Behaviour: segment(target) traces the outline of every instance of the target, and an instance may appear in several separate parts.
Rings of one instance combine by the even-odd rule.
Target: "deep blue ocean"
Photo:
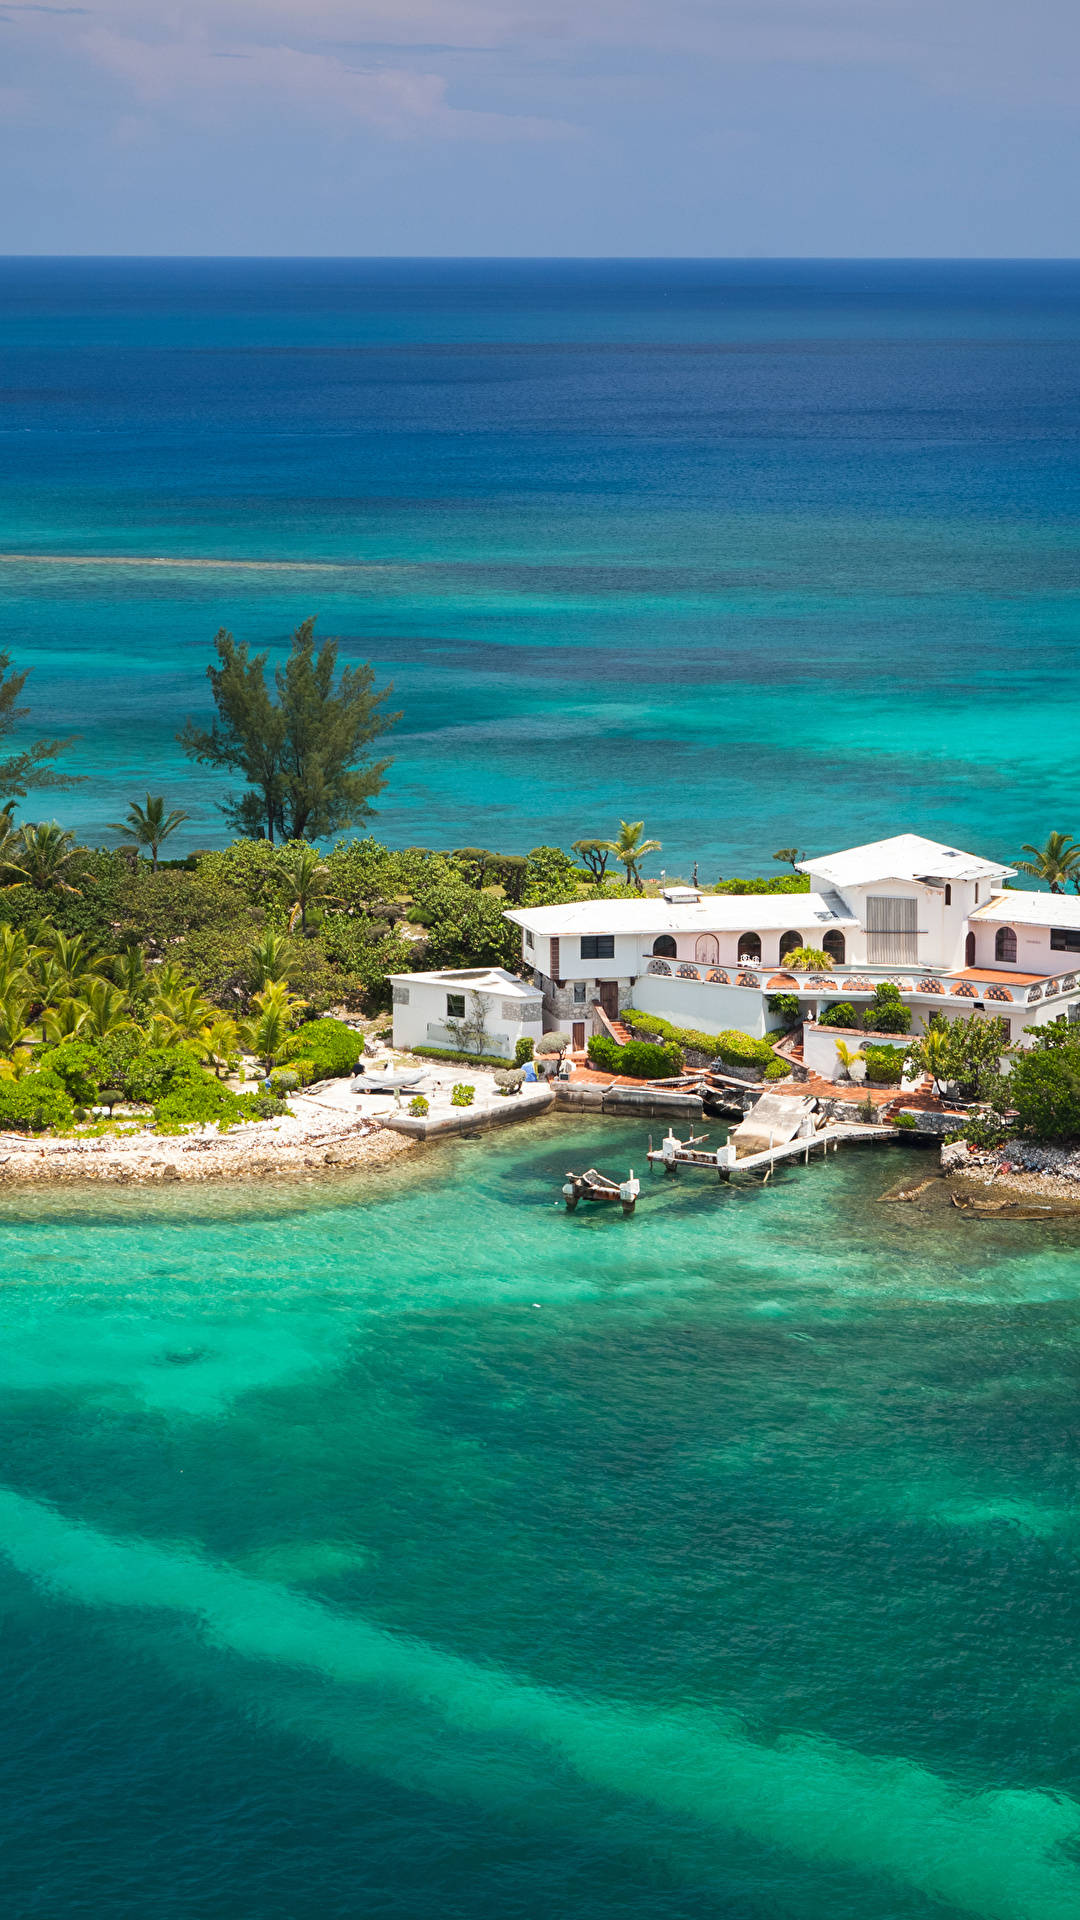
[[[90,777],[75,795],[31,802],[97,837],[145,785],[191,808],[190,846],[221,841],[220,777],[190,766],[172,743],[177,724],[208,701],[204,670],[219,625],[273,652],[308,612],[351,658],[371,658],[403,712],[378,830],[395,843],[490,843],[510,850],[610,830],[618,816],[645,817],[669,871],[759,870],[782,843],[822,850],[908,827],[1003,855],[1052,827],[1075,830],[1080,468],[1080,265],[1072,263],[109,261],[0,261],[0,555],[4,645],[32,671],[33,727],[81,734],[70,763]]]

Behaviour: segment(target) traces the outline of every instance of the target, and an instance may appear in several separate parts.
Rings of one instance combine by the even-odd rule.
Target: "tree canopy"
[[[71,738],[40,738],[31,742],[21,750],[5,754],[0,750],[0,805],[23,798],[31,789],[52,788],[68,788],[78,783],[81,777],[61,774],[52,763],[71,742]],[[29,713],[29,707],[17,705],[30,670],[13,672],[10,655],[0,650],[0,747]]]
[[[218,717],[209,729],[189,720],[176,738],[191,758],[239,774],[247,790],[226,797],[222,810],[229,824],[243,834],[274,840],[319,840],[372,814],[372,800],[382,790],[390,760],[371,760],[368,749],[401,716],[381,711],[390,689],[375,690],[373,669],[367,662],[337,671],[338,645],[332,638],[315,643],[315,618],[306,619],[293,634],[287,660],[273,672],[274,693],[267,683],[268,652],[254,654],[225,629],[219,630],[214,642],[218,662],[207,669]]]

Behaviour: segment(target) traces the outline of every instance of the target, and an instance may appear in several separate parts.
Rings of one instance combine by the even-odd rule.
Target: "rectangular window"
[[[447,1019],[465,1019],[465,994],[447,993]]]
[[[1080,930],[1057,928],[1050,928],[1050,950],[1074,953],[1080,952]]]
[[[524,933],[524,947],[530,951],[534,949],[534,936],[532,932],[525,928]]]
[[[917,965],[917,899],[899,896],[867,896],[866,906],[867,956],[868,964],[887,965]]]
[[[615,947],[613,934],[598,934],[590,936],[582,936],[580,943],[580,959],[610,959],[614,957]]]
[[[573,982],[573,997],[575,1004],[584,1004],[586,999],[586,982]]]

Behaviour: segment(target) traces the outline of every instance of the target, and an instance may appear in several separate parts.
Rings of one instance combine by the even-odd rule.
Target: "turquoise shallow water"
[[[192,809],[191,845],[222,839],[216,778],[179,758],[173,732],[205,696],[204,668],[219,624],[274,650],[307,612],[393,682],[404,714],[379,828],[393,843],[535,845],[646,815],[669,870],[757,870],[782,843],[827,849],[907,828],[1003,854],[1076,821],[1074,757],[1061,744],[1076,730],[1080,359],[1080,267],[1073,263],[102,261],[0,261],[0,552],[31,557],[0,565],[4,642],[34,673],[35,723],[83,735],[73,762],[90,780],[62,809],[93,837],[147,781]],[[187,563],[120,567],[115,556]]]
[[[848,1154],[747,1193],[655,1180],[634,1219],[564,1214],[554,1199],[566,1165],[641,1163],[641,1127],[551,1122],[417,1156],[366,1181],[256,1193],[7,1197],[0,1205],[0,1597],[7,1710],[0,1729],[0,1834],[10,1910],[30,1914],[323,1916],[464,1914],[754,1920],[1070,1920],[1080,1901],[1080,1782],[1075,1409],[1080,1262],[1074,1226],[991,1225],[878,1201],[901,1171],[930,1168],[904,1150]]]

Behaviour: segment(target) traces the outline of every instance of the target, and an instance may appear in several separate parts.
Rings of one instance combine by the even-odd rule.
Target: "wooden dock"
[[[670,1129],[658,1150],[650,1145],[647,1157],[650,1164],[663,1166],[666,1174],[675,1175],[681,1167],[692,1167],[715,1172],[720,1179],[730,1179],[733,1174],[764,1173],[766,1180],[776,1165],[801,1159],[808,1165],[812,1150],[820,1148],[823,1156],[844,1142],[894,1140],[903,1136],[890,1124],[832,1123],[816,1131],[801,1133],[795,1138],[740,1157],[732,1140],[712,1151],[704,1150],[699,1139],[681,1143]]]

